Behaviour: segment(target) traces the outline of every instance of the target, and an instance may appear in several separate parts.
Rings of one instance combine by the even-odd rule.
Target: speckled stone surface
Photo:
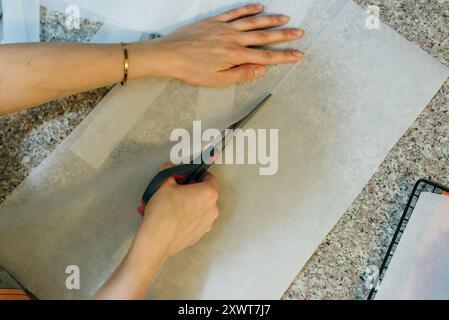
[[[85,19],[81,19],[79,28],[68,30],[65,23],[66,19],[65,14],[50,10],[45,7],[41,7],[41,21],[40,19],[41,26],[40,35],[41,41],[48,42],[88,42],[91,38],[98,30],[102,25],[102,23]]]
[[[54,149],[85,117],[109,91],[112,87],[108,87],[72,96],[44,104],[35,108],[11,115],[0,117],[0,202],[4,200],[7,195],[14,190],[33,168],[42,162]],[[94,35],[102,24],[86,20],[80,20],[80,30],[69,30],[65,27],[63,14],[46,10],[46,8],[41,7],[41,42],[87,42]]]
[[[420,178],[427,178],[449,186],[449,82],[448,80],[413,125],[390,152],[370,181],[315,253],[286,292],[283,299],[366,299],[369,291],[365,286],[365,271],[368,265],[379,266],[401,215],[407,199],[415,182]],[[49,103],[39,107],[10,116],[0,117],[0,202],[4,199],[29,173],[37,165],[75,128],[111,88],[104,88]],[[449,0],[402,0],[355,0],[363,7],[374,4],[380,6],[382,20],[409,40],[414,42],[441,62],[449,66]],[[76,33],[66,31],[59,14],[42,10],[42,41],[87,41],[100,25],[94,22],[82,21],[82,28]]]

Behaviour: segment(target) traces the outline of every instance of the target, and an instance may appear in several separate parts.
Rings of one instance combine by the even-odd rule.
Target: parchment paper
[[[148,298],[235,298],[278,299],[322,240],[367,182],[389,150],[417,116],[448,76],[448,70],[383,24],[380,30],[372,31],[365,29],[365,14],[351,1],[310,44],[305,62],[297,65],[279,85],[271,99],[249,124],[253,128],[279,128],[279,172],[273,176],[259,176],[259,166],[249,165],[216,166],[213,170],[220,183],[220,218],[212,231],[198,244],[170,260],[158,276],[149,293]],[[173,128],[190,128],[198,112],[198,89],[171,80],[120,142],[115,144],[105,160],[95,167],[71,151],[73,144],[94,125],[108,104],[103,104],[94,110],[62,145],[20,185],[0,207],[0,261],[15,277],[40,298],[88,298],[95,292],[124,256],[140,220],[134,211],[143,189],[169,154],[168,136]],[[244,111],[256,90],[264,91],[272,80],[279,82],[275,68],[269,77],[258,86],[256,82],[229,91],[234,95],[234,109],[221,119],[221,128]],[[65,289],[65,267],[73,264],[79,266],[81,273],[81,290]],[[116,89],[108,97],[111,101],[123,99],[123,112],[131,112],[135,98],[132,91]],[[329,12],[338,12],[339,1],[315,1]],[[129,85],[153,87],[152,80],[144,80]],[[204,118],[213,119],[221,111],[211,108]],[[310,16],[320,16],[320,11],[311,10]],[[96,149],[94,144],[90,150],[95,155]]]
[[[449,246],[449,197],[426,192],[421,194],[410,219],[392,258],[378,292],[375,298],[380,300],[395,299],[449,299]]]
[[[0,4],[2,15],[2,21],[1,25],[2,29],[0,36],[0,43],[2,44],[28,42],[38,42],[40,34],[40,25],[39,21],[40,17],[39,4],[39,0],[16,1],[18,0],[3,0]]]

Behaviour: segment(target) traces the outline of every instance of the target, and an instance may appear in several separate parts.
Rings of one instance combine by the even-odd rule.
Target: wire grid
[[[392,240],[388,248],[379,270],[379,274],[378,278],[377,283],[370,292],[368,296],[368,300],[372,300],[377,292],[379,285],[382,281],[384,277],[386,271],[402,236],[409,221],[420,195],[423,192],[431,192],[437,194],[444,194],[449,196],[449,189],[431,181],[424,179],[420,179],[415,185],[399,222],[395,232]]]

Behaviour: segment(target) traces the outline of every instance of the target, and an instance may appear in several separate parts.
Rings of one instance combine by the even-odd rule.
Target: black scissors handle
[[[199,164],[183,164],[168,168],[161,171],[152,179],[145,190],[140,204],[137,209],[137,210],[140,215],[144,215],[146,205],[150,199],[167,179],[173,177],[178,184],[188,184],[192,182],[199,182],[204,174],[208,169],[211,166],[205,163]]]
[[[140,204],[137,209],[138,213],[143,216],[146,205],[150,199],[165,181],[169,178],[173,177],[178,184],[188,184],[192,182],[200,182],[204,174],[210,167],[216,159],[215,155],[217,154],[216,146],[212,145],[207,148],[195,159],[190,163],[177,165],[173,167],[162,170],[152,179],[145,190]]]

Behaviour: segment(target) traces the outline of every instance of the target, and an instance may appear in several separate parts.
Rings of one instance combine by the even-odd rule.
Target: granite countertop
[[[426,178],[444,185],[449,185],[449,79],[414,123],[390,152],[370,181],[323,242],[284,295],[282,299],[366,299],[370,290],[365,286],[367,266],[380,266],[412,188],[418,179]],[[47,103],[34,109],[7,116],[0,117],[0,202],[41,162],[48,156],[51,152],[85,117],[109,91],[107,87]],[[381,20],[449,67],[449,0],[355,0],[360,6],[377,5],[381,6]],[[80,30],[69,31],[64,27],[62,15],[41,8],[41,41],[88,41],[102,24],[82,19]]]

